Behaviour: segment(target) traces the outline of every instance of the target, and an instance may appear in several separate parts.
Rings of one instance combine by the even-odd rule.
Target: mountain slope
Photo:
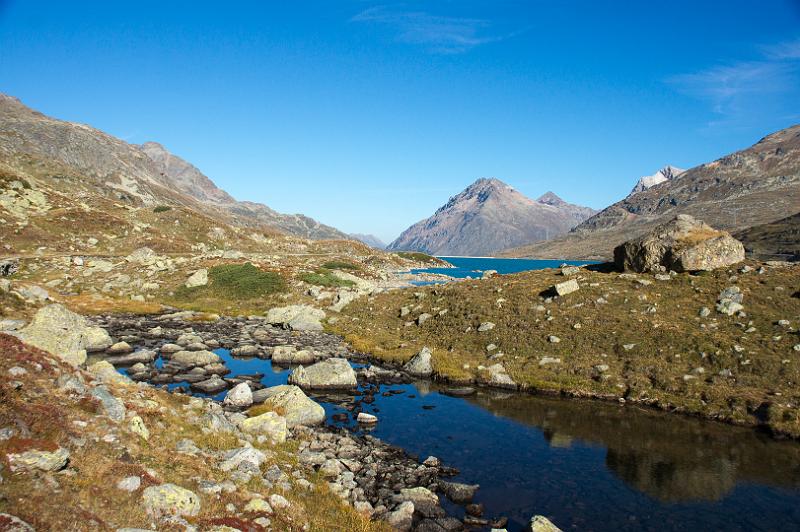
[[[734,233],[753,226],[771,223],[796,213],[800,204],[800,124],[769,135],[751,147],[688,170],[678,178],[663,183],[628,197],[601,211],[578,226],[568,234],[549,242],[535,244],[505,251],[503,256],[530,256],[542,258],[610,258],[616,245],[646,232],[655,225],[681,213],[689,214],[708,223],[714,227]]]
[[[158,144],[132,145],[87,125],[57,120],[29,108],[13,97],[0,94],[0,168],[6,175],[6,182],[38,182],[45,201],[50,193],[63,195],[54,205],[82,202],[88,207],[98,211],[98,215],[110,215],[113,209],[101,201],[115,202],[118,207],[137,208],[163,206],[193,210],[193,216],[207,220],[203,225],[227,225],[275,233],[279,231],[307,238],[348,238],[345,234],[301,215],[281,215],[261,204],[236,201],[190,164],[171,154]],[[0,197],[9,196],[2,202],[10,209],[22,210],[21,192],[5,193],[0,189]]]
[[[388,249],[420,251],[437,255],[488,255],[505,248],[551,237],[564,233],[594,212],[590,209],[569,204],[550,192],[535,201],[528,198],[501,181],[493,179],[479,179],[459,194],[453,197],[432,216],[411,226],[389,245]]]
[[[667,165],[652,175],[644,176],[640,178],[628,196],[629,197],[649,189],[661,183],[675,179],[681,176],[686,171],[670,165]]]
[[[373,248],[382,250],[386,248],[386,244],[376,236],[369,234],[352,233],[348,236],[353,239],[357,240],[364,243]]]
[[[732,235],[743,242],[748,253],[763,259],[789,260],[800,261],[800,211],[796,214],[773,222],[752,227]]]
[[[180,191],[206,204],[210,203],[230,213],[238,224],[248,226],[258,223],[274,227],[289,234],[314,239],[349,239],[348,235],[332,227],[320,223],[313,219],[301,214],[281,214],[263,204],[247,201],[237,201],[227,193],[219,188],[206,176],[194,166],[166,150],[162,145],[154,142],[148,142],[140,146],[142,151],[154,162],[161,176]]]

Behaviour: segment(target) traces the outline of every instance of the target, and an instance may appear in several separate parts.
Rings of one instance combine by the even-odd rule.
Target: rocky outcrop
[[[738,263],[745,259],[743,244],[725,232],[718,231],[706,224],[688,215],[679,215],[671,221],[657,227],[646,235],[618,246],[614,251],[615,264],[620,271],[655,272],[672,270],[677,272],[694,271],[708,271]]]
[[[568,231],[594,213],[592,209],[566,203],[550,191],[537,200],[529,199],[498,179],[479,179],[459,194],[453,197],[432,216],[413,225],[387,247],[391,250],[407,250],[420,251],[435,255],[488,255],[500,250],[554,237]]]
[[[290,384],[294,384],[305,389],[351,389],[356,388],[357,384],[356,374],[346,359],[340,358],[332,358],[307,367],[299,366],[291,373],[288,380]]]
[[[630,197],[637,193],[642,192],[662,183],[668,181],[678,178],[685,172],[685,170],[669,165],[667,165],[652,175],[641,177],[636,184],[628,196]]]
[[[113,342],[106,331],[98,327],[90,327],[85,318],[70,311],[60,304],[53,304],[42,308],[37,312],[29,325],[19,331],[18,335],[24,342],[44,350],[48,351],[68,363],[76,366],[82,364],[86,361],[87,352],[104,350],[111,346]]]

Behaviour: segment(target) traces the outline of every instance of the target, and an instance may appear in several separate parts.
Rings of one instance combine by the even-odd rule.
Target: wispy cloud
[[[351,22],[375,23],[383,24],[395,30],[399,41],[423,46],[432,53],[449,54],[463,53],[479,45],[502,40],[512,35],[491,35],[491,25],[488,20],[434,15],[420,11],[399,11],[382,6],[369,8],[352,17]]]
[[[800,85],[800,39],[761,47],[757,59],[733,62],[725,65],[717,65],[698,72],[678,75],[668,78],[667,82],[681,92],[709,102],[718,119],[711,122],[709,126],[730,126],[743,125],[750,118],[754,116],[758,106],[775,106],[779,101],[766,102],[766,98],[773,98],[786,95],[796,91]]]

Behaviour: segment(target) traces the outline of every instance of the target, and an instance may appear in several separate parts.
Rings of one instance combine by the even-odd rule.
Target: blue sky
[[[74,1],[0,0],[0,90],[49,115],[90,124],[135,144],[154,139],[191,162],[237,198],[263,202],[282,212],[302,212],[348,232],[368,232],[390,241],[409,225],[423,218],[478,177],[498,177],[532,198],[550,189],[569,201],[600,208],[625,196],[637,178],[668,163],[688,168],[749,145],[768,133],[800,122],[800,2],[796,1],[547,2],[469,1],[378,3],[363,1],[278,2]]]

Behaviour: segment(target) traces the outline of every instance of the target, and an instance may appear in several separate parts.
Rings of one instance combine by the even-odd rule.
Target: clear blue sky
[[[500,0],[381,3],[362,1],[279,2],[75,1],[0,0],[0,90],[49,115],[90,124],[135,144],[154,139],[191,162],[237,198],[261,201],[283,212],[302,212],[349,232],[369,232],[389,241],[411,223],[423,218],[478,177],[496,176],[533,198],[550,189],[572,202],[601,208],[626,195],[636,179],[668,163],[687,168],[749,145],[769,132],[800,122],[800,1],[517,1]]]

